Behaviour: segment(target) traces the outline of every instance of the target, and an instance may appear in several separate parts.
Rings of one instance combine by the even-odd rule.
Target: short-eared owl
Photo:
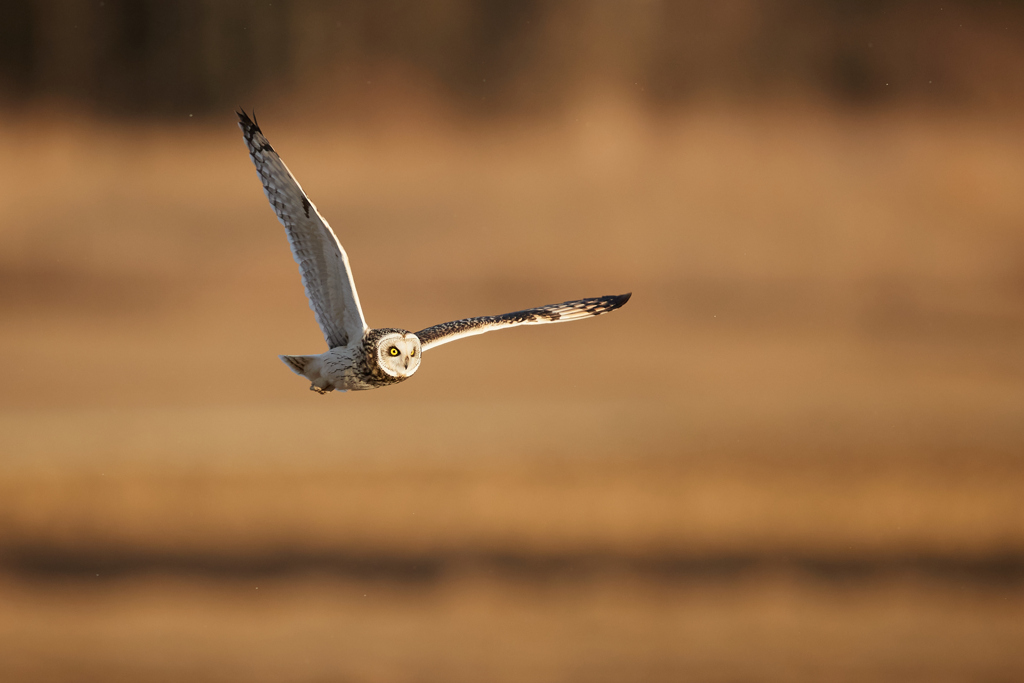
[[[412,376],[420,366],[422,352],[460,338],[520,325],[542,324],[577,320],[605,313],[624,306],[631,294],[582,299],[499,315],[465,319],[441,324],[414,333],[401,329],[389,328],[369,329],[365,322],[346,253],[332,230],[303,192],[300,186],[254,121],[243,111],[238,114],[245,141],[269,201],[286,231],[294,258],[299,265],[306,294],[330,350],[319,355],[279,357],[295,371],[312,381],[311,389],[320,393],[336,390],[366,390],[397,383]]]

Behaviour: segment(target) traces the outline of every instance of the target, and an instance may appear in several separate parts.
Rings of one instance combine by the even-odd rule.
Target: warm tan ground
[[[508,331],[431,351],[417,376],[401,386],[364,394],[316,396],[274,356],[318,351],[322,344],[285,245],[230,120],[163,127],[5,118],[0,131],[0,329],[0,681],[167,681],[1024,680],[1024,191],[1024,134],[1018,122],[951,113],[841,113],[808,107],[693,111],[653,118],[610,100],[581,107],[562,121],[481,126],[402,121],[338,130],[327,121],[261,111],[265,131],[347,246],[370,325],[421,328],[436,322],[598,294],[635,292],[623,311],[585,323]]]
[[[5,654],[0,670],[5,680],[116,681],[480,681],[784,680],[795,681],[1018,681],[1024,666],[1024,595],[896,581],[836,590],[833,586],[784,578],[702,584],[653,584],[617,577],[522,584],[473,578],[423,589],[365,582],[337,583],[304,575],[295,579],[212,584],[161,579],[64,586],[15,584],[4,588],[6,607],[0,618]]]

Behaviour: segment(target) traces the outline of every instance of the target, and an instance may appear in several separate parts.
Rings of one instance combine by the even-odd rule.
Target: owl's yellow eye
[[[410,357],[414,357],[415,355],[415,349],[410,352]]]
[[[399,354],[399,350],[395,347],[391,347],[389,351],[390,355],[393,356],[398,356]]]

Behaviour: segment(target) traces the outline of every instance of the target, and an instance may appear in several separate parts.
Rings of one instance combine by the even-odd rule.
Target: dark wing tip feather
[[[241,106],[236,113],[239,119],[239,122],[243,129],[252,129],[259,130],[258,126],[255,123],[249,116]]]
[[[631,292],[619,295],[611,295],[599,297],[592,299],[581,300],[582,308],[587,311],[595,315],[598,315],[616,310],[626,304],[631,297]]]
[[[629,292],[624,294],[610,297],[609,307],[608,310],[614,310],[620,308],[628,302],[632,294],[633,293]]]
[[[252,117],[251,119],[244,109],[240,107],[236,113],[239,119],[239,125],[246,137],[247,138],[251,138],[256,134],[263,134],[256,120],[255,110],[252,113]]]
[[[249,146],[252,153],[269,151],[274,151],[272,147],[263,134],[256,120],[255,111],[253,111],[251,119],[241,106],[236,113],[239,119],[239,126],[242,131],[246,142]],[[254,141],[256,136],[260,136],[260,140]]]

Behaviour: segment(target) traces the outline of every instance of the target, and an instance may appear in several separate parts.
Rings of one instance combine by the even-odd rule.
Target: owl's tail
[[[308,365],[318,357],[316,356],[300,356],[280,355],[279,358],[291,368],[295,373],[303,376],[307,376],[306,371]]]
[[[305,377],[311,381],[310,389],[320,394],[324,394],[334,391],[335,387],[329,381],[321,375],[321,356],[298,356],[280,355],[279,358],[291,368],[295,373]]]

